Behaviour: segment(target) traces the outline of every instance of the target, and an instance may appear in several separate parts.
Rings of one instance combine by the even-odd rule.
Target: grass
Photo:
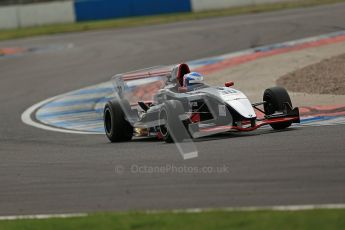
[[[345,0],[299,0],[290,2],[282,3],[264,4],[240,7],[235,7],[221,10],[190,13],[184,13],[149,16],[125,18],[121,19],[107,20],[82,22],[74,23],[58,24],[43,26],[32,27],[16,29],[0,30],[0,40],[4,40],[28,37],[33,36],[45,35],[61,33],[83,31],[113,28],[124,28],[148,25],[152,25],[192,20],[202,19],[206,18],[227,16],[254,13],[266,12],[279,10],[313,6],[325,4],[330,4],[340,2],[345,2]]]
[[[144,213],[140,212],[92,214],[86,217],[77,217],[61,219],[57,218],[49,219],[12,220],[0,221],[0,230],[13,230],[24,229],[28,230],[35,229],[53,230],[64,229],[96,229],[100,230],[117,229],[182,229],[240,229],[248,229],[263,230],[278,229],[282,230],[287,229],[292,229],[296,230],[301,229],[311,229],[315,230],[322,229],[345,229],[345,209],[326,210],[321,209],[317,210],[293,211],[228,211],[210,211],[199,213],[173,213],[169,212],[157,213]]]

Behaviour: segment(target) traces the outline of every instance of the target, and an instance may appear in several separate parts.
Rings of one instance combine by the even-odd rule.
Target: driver
[[[183,78],[183,88],[184,86],[187,90],[188,91],[192,90],[196,87],[194,86],[201,86],[199,85],[203,83],[203,77],[200,73],[194,72],[190,72],[192,73],[185,74]]]

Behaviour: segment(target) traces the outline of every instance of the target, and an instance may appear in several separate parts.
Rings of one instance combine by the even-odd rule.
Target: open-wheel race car
[[[179,64],[174,66],[156,67],[114,76],[112,80],[114,87],[114,95],[106,104],[104,110],[104,124],[106,135],[111,142],[129,141],[134,136],[156,137],[167,142],[180,142],[187,138],[197,138],[230,131],[252,131],[264,125],[269,125],[276,130],[288,128],[291,124],[300,122],[299,109],[292,107],[291,100],[286,90],[281,87],[274,87],[264,90],[263,102],[253,103],[240,91],[233,88],[233,82],[226,82],[225,86],[217,87],[204,84],[202,74],[190,71],[188,64]]]

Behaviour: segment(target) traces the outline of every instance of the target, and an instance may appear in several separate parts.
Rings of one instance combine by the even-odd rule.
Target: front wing
[[[203,133],[203,135],[201,136],[208,135],[212,135],[212,133],[226,132],[231,131],[239,131],[243,132],[252,131],[257,129],[263,126],[272,124],[276,123],[289,122],[296,123],[300,123],[300,119],[299,110],[298,108],[295,108],[288,113],[275,114],[271,115],[267,115],[262,118],[257,118],[254,126],[250,121],[242,121],[241,125],[233,126],[221,126],[211,127],[199,128],[199,132]]]

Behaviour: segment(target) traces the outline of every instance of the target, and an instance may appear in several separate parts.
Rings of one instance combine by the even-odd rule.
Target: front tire
[[[121,106],[120,102],[116,100],[113,100],[106,103],[104,110],[104,126],[106,135],[108,139],[112,142],[122,142],[129,141],[132,139],[133,135],[133,128],[129,122],[125,119],[125,114]]]
[[[271,115],[277,112],[281,112],[288,113],[292,110],[292,105],[290,97],[286,89],[285,88],[276,86],[276,87],[269,88],[265,90],[263,97],[263,101],[267,103],[264,104],[264,110],[266,115]],[[274,123],[269,125],[274,129],[277,130],[281,130],[290,127],[292,123],[292,121],[287,121],[289,122]]]

